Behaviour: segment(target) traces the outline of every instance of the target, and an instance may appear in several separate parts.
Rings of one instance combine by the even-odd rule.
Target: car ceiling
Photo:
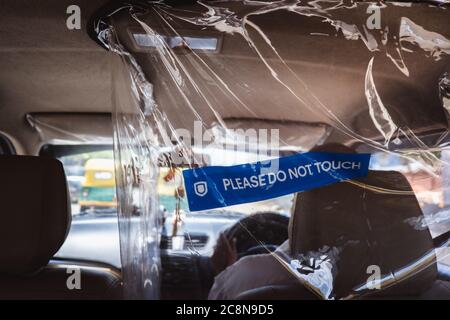
[[[389,56],[398,50],[395,37],[399,35],[402,18],[406,16],[420,26],[440,33],[449,39],[448,12],[420,4],[406,8],[391,5],[383,9],[383,19],[392,39],[372,52],[362,40],[350,40],[322,18],[303,16],[284,9],[250,17],[250,21],[266,36],[257,36],[251,27],[247,30],[249,34],[253,34],[251,47],[242,36],[221,32],[177,18],[177,13],[184,10],[195,17],[203,12],[205,8],[191,5],[174,9],[175,14],[164,19],[160,18],[161,12],[152,9],[138,17],[153,30],[166,36],[174,36],[175,32],[184,36],[196,35],[205,32],[222,40],[218,52],[207,54],[197,53],[204,61],[194,63],[191,54],[175,53],[174,61],[179,61],[188,75],[183,83],[189,102],[207,125],[216,120],[218,114],[224,119],[244,119],[249,117],[272,121],[292,121],[329,124],[334,127],[345,125],[352,130],[351,134],[340,138],[342,142],[347,142],[350,135],[364,134],[368,139],[379,139],[380,135],[370,117],[365,88],[365,79],[369,61],[374,60],[373,75],[377,90],[397,127],[410,129],[416,134],[447,129],[447,122],[438,91],[438,79],[446,71],[450,71],[449,56],[445,55],[438,61],[425,57],[423,50],[415,48],[402,54],[411,74],[405,77]],[[169,74],[161,58],[138,47],[130,35],[140,29],[139,24],[123,10],[113,17],[114,28],[128,51],[132,52],[152,83],[156,102],[168,113],[174,127],[190,128],[197,116],[194,112],[185,111],[181,117],[174,113],[190,109],[180,96],[176,96],[179,87],[173,74]],[[357,5],[354,10],[342,9],[336,13],[337,19],[365,27],[366,3]],[[207,68],[201,68],[201,64],[207,64],[247,108],[233,102],[217,82],[212,85]],[[283,79],[283,84],[277,82],[252,46],[258,48],[276,71],[278,79]],[[231,12],[243,15],[249,8],[238,1],[229,3]],[[292,91],[304,100],[308,100],[312,93],[326,108],[310,103],[301,104]],[[265,38],[269,39],[279,55],[283,58],[283,63],[268,49]],[[302,90],[301,82],[293,77],[292,72],[303,80],[308,89]],[[325,108],[332,112],[333,118],[328,115]],[[311,36],[318,33],[330,36]],[[212,110],[209,101],[214,101]],[[169,20],[172,27],[166,27]],[[203,94],[196,94],[197,88]],[[335,130],[330,139],[339,131]],[[284,62],[289,67],[283,69]],[[285,84],[291,88],[286,90]]]
[[[39,112],[111,112],[111,64],[116,58],[92,40],[86,32],[88,20],[99,7],[105,4],[108,0],[51,0],[39,1],[17,0],[0,0],[0,130],[20,141],[25,153],[36,153],[39,142],[39,138],[35,131],[29,126],[25,118],[25,114]],[[66,27],[67,7],[74,4],[81,7],[82,30],[70,30]]]

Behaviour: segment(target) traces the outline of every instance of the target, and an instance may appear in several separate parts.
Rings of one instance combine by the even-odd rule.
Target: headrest
[[[26,274],[36,271],[45,266],[62,245],[69,230],[71,221],[70,199],[62,163],[55,159],[29,156],[0,156],[0,203],[1,209],[0,238],[0,273],[17,274]]]
[[[338,248],[339,252],[333,284],[336,295],[340,298],[351,293],[353,287],[366,283],[368,278],[367,267],[371,265],[379,265],[382,275],[387,275],[408,265],[433,250],[432,238],[428,229],[419,230],[409,222],[422,216],[422,211],[410,185],[401,173],[390,171],[369,171],[368,176],[353,181],[343,182],[304,192],[297,195],[290,223],[290,245],[292,256],[318,251],[326,246]],[[409,285],[407,292],[421,291],[435,278],[437,270],[434,264],[416,281],[416,285]]]

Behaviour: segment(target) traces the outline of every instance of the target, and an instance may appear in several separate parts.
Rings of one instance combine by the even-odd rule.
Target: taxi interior
[[[0,198],[2,203],[0,231],[0,299],[123,299],[123,281],[121,273],[120,240],[116,207],[97,208],[90,204],[82,210],[78,204],[86,194],[83,183],[74,178],[83,174],[68,174],[81,155],[85,161],[92,152],[113,160],[113,69],[122,63],[117,55],[105,50],[92,31],[94,19],[123,3],[109,0],[61,0],[55,1],[0,0]],[[163,231],[161,241],[161,299],[206,299],[215,275],[205,270],[221,231],[237,235],[237,249],[241,256],[259,253],[247,251],[257,244],[238,228],[243,223],[267,245],[276,247],[291,237],[306,247],[319,233],[330,242],[335,232],[352,233],[354,237],[363,236],[347,225],[346,213],[355,210],[359,198],[350,196],[353,191],[335,188],[325,193],[312,193],[307,201],[299,203],[292,198],[285,199],[283,205],[264,207],[251,215],[240,209],[186,214],[184,224],[190,228],[185,236],[197,250],[194,256],[186,244],[179,247],[169,235],[173,225],[173,198],[161,210]],[[363,90],[354,90],[365,76],[366,64],[372,53],[355,42],[342,43],[342,38],[331,37],[324,46],[314,45],[315,38],[306,37],[310,33],[329,33],[329,26],[294,17],[286,12],[276,12],[253,18],[277,43],[292,68],[302,74],[310,87],[325,105],[331,106],[333,114],[359,135],[382,143],[385,139],[371,122]],[[268,86],[264,75],[250,70],[258,70],[245,44],[237,38],[221,34],[221,46],[216,58],[221,59],[229,74],[242,74],[243,80],[261,90],[251,97],[252,118],[248,112],[231,105],[217,110],[226,123],[247,128],[268,125],[280,128],[281,139],[287,140],[294,135],[302,137],[300,152],[331,143],[342,144],[361,152],[374,153],[378,167],[400,171],[401,166],[391,167],[376,157],[378,150],[336,129],[327,117],[314,112],[297,111],[291,100],[276,93],[279,88]],[[412,134],[429,147],[449,145],[449,111],[444,108],[437,84],[444,71],[450,73],[450,56],[444,53],[440,60],[431,64],[414,64],[416,52],[407,56],[414,70],[407,82],[387,55],[378,65],[374,74],[386,105],[391,105],[390,114],[399,127],[409,128],[409,133],[397,136],[397,141],[386,146],[388,150],[413,148]],[[389,291],[373,298],[450,299],[450,261],[447,256],[450,220],[446,217],[435,229],[426,227],[412,235],[405,229],[380,229],[372,235],[383,245],[377,255],[394,270],[428,252],[432,252],[430,267],[423,269]],[[445,208],[430,205],[417,194],[409,197],[402,207],[395,207],[399,214],[396,218],[378,207],[382,197],[391,197],[389,202],[397,202],[395,195],[374,196],[369,200],[375,211],[386,213],[371,216],[373,226],[391,224],[393,219],[416,217]],[[145,71],[155,76],[156,69],[147,57],[149,52],[135,43],[132,34],[140,26],[123,14],[113,17],[124,45],[135,57]],[[264,287],[242,293],[239,299],[310,299],[315,297],[302,292],[297,285]],[[337,296],[343,297],[360,267],[353,257],[362,253],[358,251],[343,258]],[[420,6],[410,13],[419,25],[431,19],[435,28],[449,39],[448,10],[433,17],[421,14]],[[173,119],[170,125],[191,130],[194,117],[174,107],[164,111]],[[301,225],[294,235],[288,235],[289,216],[301,211],[303,222],[313,216],[318,217],[315,228]],[[69,30],[66,24],[67,8],[74,3],[81,8],[81,30]],[[175,104],[163,81],[154,81],[154,94],[160,106]],[[67,269],[80,268],[83,277],[82,290],[69,290],[66,284]],[[321,215],[320,206],[313,204],[332,202],[334,198],[347,198],[333,216]],[[402,171],[408,178],[406,189],[417,192],[426,188]],[[207,124],[214,122],[214,115],[199,104],[198,111]],[[302,30],[304,41],[291,41],[297,30]],[[173,5],[189,8],[188,2],[171,1]],[[330,51],[333,51],[333,69],[326,60]],[[284,150],[281,155],[291,155],[293,150]],[[180,31],[189,28],[181,24]]]

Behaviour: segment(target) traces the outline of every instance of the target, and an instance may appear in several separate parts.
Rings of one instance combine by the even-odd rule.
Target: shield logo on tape
[[[200,182],[198,182],[194,183],[194,190],[196,194],[197,195],[201,197],[207,194],[208,190],[206,182],[202,181]]]

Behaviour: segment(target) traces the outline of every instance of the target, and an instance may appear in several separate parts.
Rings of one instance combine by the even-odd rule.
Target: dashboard
[[[105,263],[119,268],[121,267],[118,219],[116,214],[87,213],[73,216],[71,229],[64,244],[55,256],[59,258],[85,260]],[[219,233],[235,223],[246,215],[238,213],[219,211],[212,211],[208,213],[190,213],[182,217],[182,223],[178,227],[177,237],[173,237],[173,227],[174,215],[167,216],[162,227],[160,244],[161,256],[174,255],[192,255],[211,256]]]

